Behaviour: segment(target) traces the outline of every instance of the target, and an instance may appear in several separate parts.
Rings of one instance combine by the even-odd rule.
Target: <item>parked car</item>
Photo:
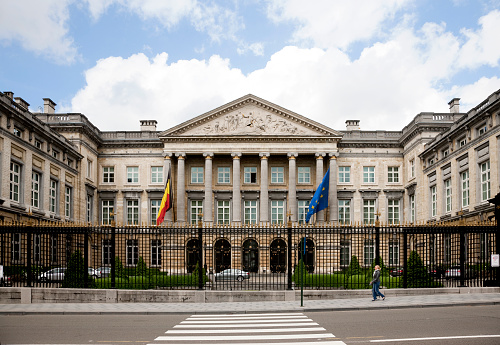
[[[428,267],[428,273],[433,277],[437,278],[441,278],[445,275],[446,269],[441,266],[432,266]]]
[[[393,268],[390,272],[390,275],[393,277],[397,277],[402,276],[404,272],[404,268],[402,267],[395,267],[397,268]]]
[[[96,269],[99,273],[99,278],[106,278],[110,276],[111,274],[111,267],[100,267]]]
[[[38,280],[43,281],[41,282],[52,281],[63,281],[66,268],[60,267],[56,268],[54,268],[39,275]]]
[[[456,266],[452,266],[446,270],[444,274],[446,279],[460,279],[461,275],[461,270],[459,265],[454,265]],[[477,273],[473,268],[469,267],[465,267],[465,272],[464,279],[471,279],[477,277]]]
[[[100,271],[97,270],[89,267],[88,269],[88,273],[91,278],[95,279],[100,278],[101,274]]]
[[[239,269],[227,269],[215,274],[215,281],[228,280],[235,280],[241,282],[245,280],[243,279],[249,279],[250,277],[250,273]]]

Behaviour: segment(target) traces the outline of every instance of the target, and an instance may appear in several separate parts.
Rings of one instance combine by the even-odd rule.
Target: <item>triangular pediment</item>
[[[341,137],[343,134],[307,118],[252,95],[248,95],[234,101],[185,122],[161,133],[159,137],[168,136],[330,136]]]

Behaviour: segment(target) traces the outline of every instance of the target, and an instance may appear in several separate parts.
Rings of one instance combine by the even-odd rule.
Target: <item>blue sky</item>
[[[48,97],[57,103],[56,112],[82,112],[101,130],[139,130],[139,119],[154,119],[158,121],[158,130],[164,130],[242,96],[250,93],[338,130],[344,129],[346,119],[359,119],[363,130],[401,130],[416,114],[427,111],[448,112],[448,102],[455,97],[461,98],[461,111],[466,111],[500,88],[500,47],[498,36],[500,29],[500,0],[354,0],[346,1],[324,0],[235,0],[215,1],[181,0],[0,0],[0,91],[11,91],[31,104],[30,109],[35,112],[44,105],[42,98]]]

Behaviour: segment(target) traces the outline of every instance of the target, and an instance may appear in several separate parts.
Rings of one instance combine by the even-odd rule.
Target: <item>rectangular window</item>
[[[464,171],[460,174],[461,183],[462,201],[462,208],[468,208],[469,204],[469,171],[468,170]]]
[[[126,240],[127,265],[130,266],[136,266],[138,262],[138,253],[139,255],[138,240],[136,239],[132,239],[130,240]]]
[[[490,256],[489,245],[488,234],[486,233],[481,233],[480,236],[480,254],[482,259],[485,260],[485,259],[488,260]]]
[[[204,176],[203,177],[204,173],[203,167],[191,167],[191,183],[194,184],[203,184]]]
[[[461,147],[465,146],[467,144],[467,140],[465,137],[459,140],[459,145],[457,146]]]
[[[369,266],[373,264],[375,253],[375,241],[372,239],[365,239],[364,242],[364,264],[365,266]]]
[[[155,225],[156,225],[156,222],[157,218],[160,208],[161,204],[161,200],[159,199],[155,199],[157,200],[152,199],[151,201],[150,199],[150,213],[151,215],[150,224]]]
[[[72,208],[72,188],[69,186],[65,186],[65,216],[67,219],[71,218]]]
[[[42,149],[42,142],[40,140],[36,139],[35,140],[34,144],[36,148],[41,149]]]
[[[388,223],[391,224],[399,224],[400,222],[400,200],[388,200]]]
[[[350,223],[350,200],[338,200],[338,214],[339,222],[340,224],[349,225]]]
[[[363,220],[364,224],[374,224],[375,220],[375,200],[364,200],[363,203]]]
[[[339,167],[339,183],[350,183],[350,167]]]
[[[220,224],[229,224],[230,222],[230,201],[228,200],[221,200],[217,201],[217,223]]]
[[[127,167],[127,183],[138,183],[139,181],[139,168],[137,167]]]
[[[413,159],[411,160],[410,161],[410,178],[414,178],[415,176],[415,160]]]
[[[284,183],[284,168],[282,167],[271,167],[271,183]]]
[[[114,167],[103,167],[103,183],[114,183]]]
[[[298,200],[298,220],[299,224],[305,224],[305,219],[308,212],[310,200]]]
[[[221,184],[229,184],[230,182],[230,168],[228,167],[218,167],[218,183]]]
[[[415,215],[416,217],[415,208],[415,196],[414,194],[409,196],[410,210],[410,219],[411,223],[414,223],[415,221]]]
[[[389,243],[389,266],[398,266],[399,264],[399,241],[395,240],[390,240]]]
[[[271,223],[274,224],[283,224],[284,222],[285,211],[284,200],[271,200]]]
[[[434,164],[434,158],[430,158],[428,161],[428,165],[430,166]]]
[[[21,178],[21,165],[11,161],[10,166],[10,199],[17,202],[20,202],[20,198]]]
[[[478,128],[478,136],[480,136],[486,133],[487,129],[487,127],[486,123],[484,124],[479,127]]]
[[[151,240],[151,265],[153,266],[160,267],[161,265],[162,260],[161,247],[161,240],[155,239],[156,240]]]
[[[436,186],[434,186],[430,188],[431,202],[431,217],[436,217],[437,213],[437,190]]]
[[[58,181],[52,179],[50,180],[49,197],[49,212],[53,213],[57,213],[58,195]]]
[[[446,149],[442,151],[442,157],[444,158],[448,156],[449,155],[449,151],[450,150]]]
[[[114,219],[114,200],[102,200],[102,224],[105,225],[111,225],[111,223]]]
[[[341,267],[347,267],[350,265],[351,251],[350,241],[346,240],[341,240],[340,243],[340,263]]]
[[[102,242],[102,264],[106,266],[111,265],[112,255],[112,241],[109,239],[103,239]]]
[[[86,213],[86,221],[90,223],[92,222],[93,216],[92,209],[93,211],[93,196],[91,195],[87,195],[86,206],[87,206]]]
[[[89,159],[87,159],[87,178],[91,179],[93,175],[93,162]]]
[[[155,184],[159,184],[163,183],[163,167],[161,166],[152,166],[151,169],[151,183]]]
[[[56,159],[58,159],[59,155],[59,152],[55,150],[52,150],[52,157]]]
[[[363,183],[374,183],[375,181],[375,167],[363,167]]]
[[[485,162],[480,164],[481,180],[481,201],[486,201],[491,198],[490,197],[490,163],[491,162],[487,161]]]
[[[41,260],[41,235],[39,234],[34,234],[33,239],[33,259],[35,263],[40,264]]]
[[[447,213],[451,212],[452,208],[452,191],[451,178],[444,181],[445,193],[445,199],[446,203],[445,207],[446,213]]]
[[[197,223],[200,218],[200,216],[203,212],[203,201],[201,200],[191,200],[190,207],[190,220],[191,224],[197,224]]]
[[[20,137],[22,136],[22,131],[19,129],[15,127],[14,128],[13,132],[15,136]]]
[[[139,200],[135,199],[131,200],[127,200],[127,225],[138,225],[139,223]]]
[[[306,184],[311,183],[310,168],[311,167],[298,167],[298,183],[301,184]]]
[[[255,200],[245,200],[244,203],[244,224],[257,224],[257,201]]]
[[[39,208],[40,206],[40,189],[41,177],[39,173],[33,171],[32,174],[31,202],[31,206],[35,208]]]
[[[399,183],[399,167],[388,167],[388,183]]]
[[[16,233],[12,234],[12,261],[17,262],[19,262],[21,258],[21,234],[19,233]]]
[[[257,183],[257,167],[244,167],[244,183],[247,184],[253,184]]]

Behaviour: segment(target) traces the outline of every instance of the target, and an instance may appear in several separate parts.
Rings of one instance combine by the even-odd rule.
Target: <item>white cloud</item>
[[[73,39],[68,36],[67,22],[69,18],[68,6],[72,0],[49,0],[39,1],[17,0],[15,1],[6,1],[2,2],[2,8],[0,12],[0,42],[4,42],[8,44],[18,41],[24,49],[46,57],[60,64],[69,64],[75,61],[77,57],[77,50],[74,45]]]
[[[367,40],[379,34],[384,21],[391,19],[397,12],[409,4],[413,0],[385,0],[381,1],[363,0],[340,1],[320,0],[305,4],[303,0],[268,0],[268,16],[276,22],[289,21],[298,22],[298,28],[294,35],[295,41],[299,42],[306,41],[312,41],[314,46],[322,48],[338,47],[345,50],[351,43],[362,40]]]

